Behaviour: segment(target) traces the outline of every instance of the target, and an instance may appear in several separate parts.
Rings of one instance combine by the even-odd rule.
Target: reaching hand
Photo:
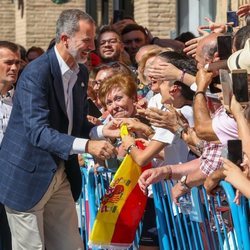
[[[178,182],[179,183],[176,183],[173,187],[171,191],[172,195],[172,199],[175,204],[179,205],[178,199],[186,193],[188,192],[188,190],[182,187],[184,186],[180,185],[182,184]]]
[[[87,143],[86,148],[86,152],[102,160],[108,159],[117,155],[117,151],[113,145],[112,145],[108,142],[103,140],[97,141],[93,140],[89,140]]]
[[[147,77],[157,80],[163,80],[174,81],[179,80],[182,74],[182,70],[179,69],[172,64],[171,63],[163,62],[158,65],[152,65],[148,67],[144,70],[144,75]]]
[[[196,51],[198,44],[199,41],[205,37],[203,36],[195,38],[194,38],[186,42],[185,45],[186,47],[182,50],[188,55],[194,57],[196,56]]]
[[[120,126],[122,122],[121,120],[116,119],[112,119],[111,121],[104,125],[103,130],[102,129],[103,135],[107,138],[116,138],[120,137]]]
[[[202,35],[208,35],[209,33],[210,32],[205,32],[204,34],[204,29],[210,29],[212,32],[217,33],[225,33],[227,30],[227,26],[226,24],[218,23],[213,22],[210,18],[206,17],[205,16],[205,20],[209,23],[207,24],[209,25],[199,26],[198,31],[201,32]]]
[[[223,158],[224,166],[223,164],[224,169],[223,173],[226,177],[225,176],[225,180],[232,184],[234,187],[235,185],[235,183],[240,180],[241,176],[243,176],[244,175],[240,168],[232,162],[230,160]]]
[[[122,144],[124,149],[127,150],[129,147],[130,146],[133,144],[135,144],[135,140],[132,136],[128,135],[127,136],[123,136],[122,141],[123,143]]]
[[[163,111],[156,108],[151,108],[146,110],[146,118],[150,121],[151,125],[168,129],[174,133],[176,132],[179,126],[178,123],[178,114],[176,110],[173,107],[169,106],[167,111]]]
[[[231,99],[230,106],[230,110],[233,116],[236,117],[240,115],[243,115],[244,110],[240,103],[236,100],[235,96],[233,95]]]
[[[188,127],[185,131],[183,131],[182,135],[182,139],[189,145],[195,146],[201,141],[197,136],[195,130],[192,128]]]
[[[147,194],[147,187],[151,184],[156,183],[160,181],[168,178],[171,173],[171,171],[170,167],[166,166],[162,167],[160,167],[149,169],[144,171],[139,178],[138,183],[140,187],[140,188],[144,194]]]
[[[208,72],[202,68],[197,72],[196,78],[197,90],[198,91],[206,91],[208,87],[211,82],[213,77],[213,73],[212,72]]]
[[[246,5],[241,5],[238,10],[237,13],[237,14],[239,17],[243,17],[249,15],[250,13],[250,4],[244,4]]]
[[[219,186],[218,185],[221,179],[224,179],[225,176],[223,174],[223,169],[218,169],[207,177],[204,183],[204,186],[206,190],[209,195],[215,195],[215,194],[219,188]]]

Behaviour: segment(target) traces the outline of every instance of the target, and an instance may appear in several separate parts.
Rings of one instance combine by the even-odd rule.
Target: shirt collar
[[[71,74],[76,73],[74,74],[78,74],[79,70],[79,66],[78,63],[74,69],[70,69],[70,68],[63,59],[59,53],[58,48],[57,50],[56,46],[54,46],[55,53],[58,60],[59,65],[61,72],[61,74],[64,76],[68,71]]]
[[[0,99],[3,103],[7,104],[11,104],[12,103],[12,99],[14,94],[15,88],[14,90],[14,86],[13,85],[12,89],[9,90],[4,96],[0,95]]]

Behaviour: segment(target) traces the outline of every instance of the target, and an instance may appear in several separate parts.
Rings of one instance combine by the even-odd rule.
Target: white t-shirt
[[[187,145],[179,136],[174,134],[168,130],[163,128],[155,128],[155,134],[152,138],[152,140],[156,140],[167,144],[164,148],[164,162],[160,165],[173,164],[177,164],[186,162],[187,160],[189,149]],[[190,127],[194,126],[193,114],[193,110],[191,106],[183,106],[182,108],[178,109],[188,121]]]
[[[148,108],[152,108],[150,107],[161,109],[163,105],[161,102],[162,98],[161,94],[159,93],[155,94],[154,96],[152,96],[148,102]]]

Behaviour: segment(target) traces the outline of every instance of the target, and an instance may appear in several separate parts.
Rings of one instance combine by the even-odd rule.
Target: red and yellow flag
[[[89,244],[91,247],[114,248],[128,248],[133,243],[136,233],[137,228],[142,217],[145,209],[147,198],[140,189],[138,183],[138,179],[143,171],[151,167],[151,163],[146,166],[141,167],[134,162],[130,155],[126,155],[123,161],[115,175],[104,197],[103,198],[90,235]],[[139,148],[144,149],[143,143],[138,142],[136,143]],[[121,134],[125,136],[127,132],[125,128],[122,128]]]

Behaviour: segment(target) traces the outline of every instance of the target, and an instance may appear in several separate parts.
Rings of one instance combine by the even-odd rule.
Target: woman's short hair
[[[112,90],[116,88],[118,88],[122,89],[127,96],[136,100],[137,98],[137,85],[134,78],[130,75],[129,74],[119,73],[120,74],[116,74],[109,78],[105,80],[104,81],[101,86],[99,90],[99,94],[98,95],[101,102],[104,107],[106,107],[106,98],[108,94]]]

